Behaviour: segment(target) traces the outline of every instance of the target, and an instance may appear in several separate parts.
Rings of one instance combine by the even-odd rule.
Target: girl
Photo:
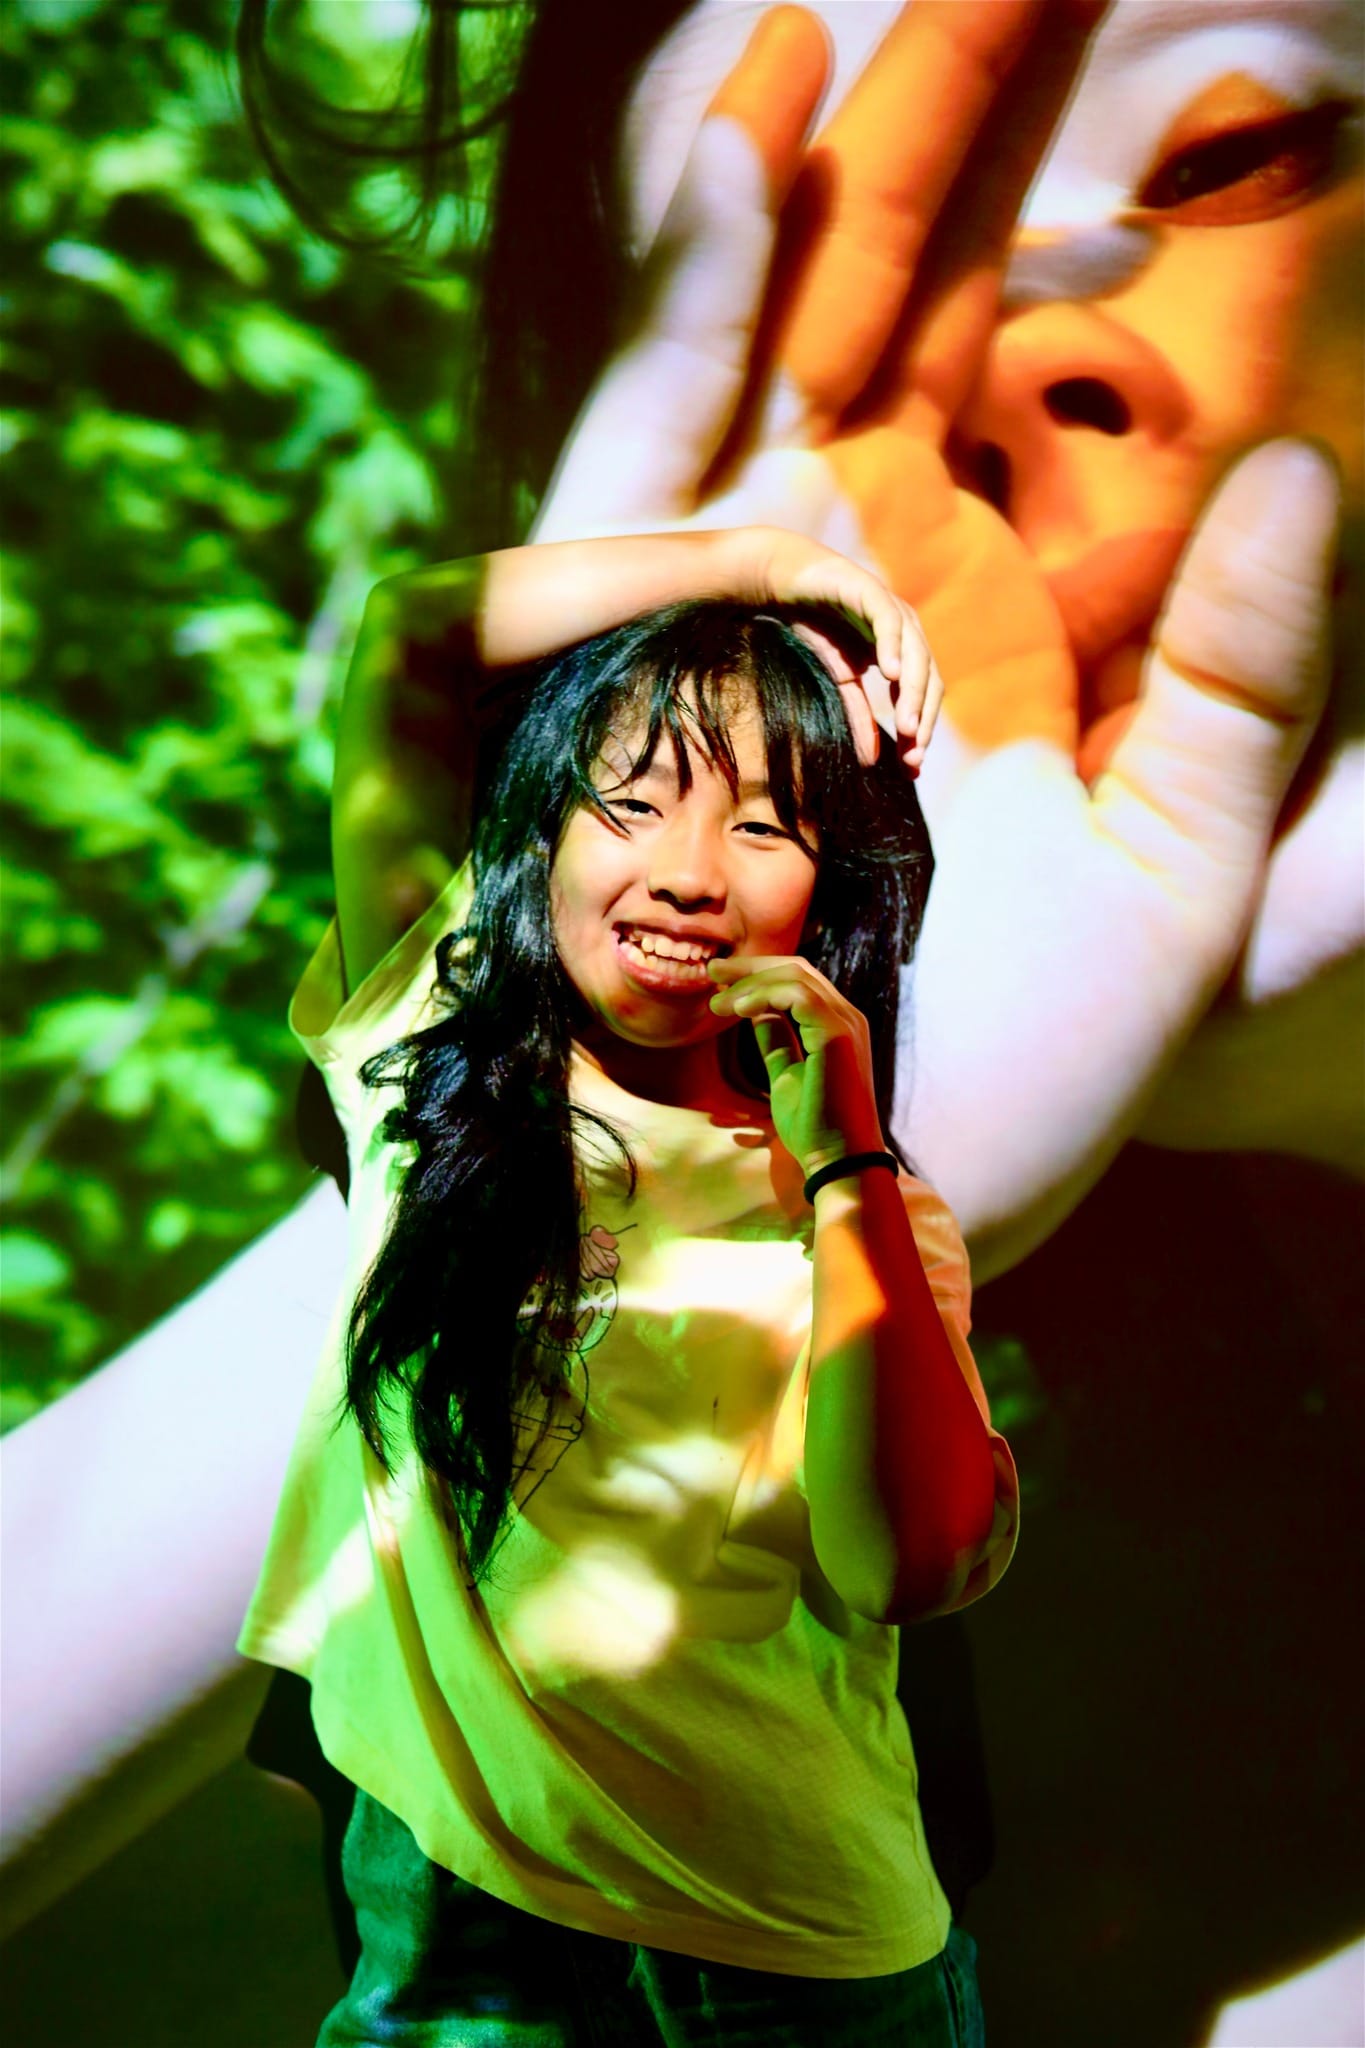
[[[345,1856],[364,1952],[323,2043],[955,2042],[979,2037],[969,1943],[955,1934],[924,1846],[905,1722],[894,1701],[896,1623],[961,1606],[994,1583],[1013,1548],[1017,1486],[970,1361],[966,1257],[949,1212],[886,1148],[899,966],[911,951],[927,859],[911,780],[876,730],[838,639],[762,609],[816,606],[870,633],[913,772],[931,733],[939,686],[911,615],[870,573],[792,534],[755,529],[521,549],[382,586],[370,604],[345,698],[334,804],[338,917],[295,998],[294,1027],[326,1076],[351,1152],[352,1283],[305,1420],[242,1649],[308,1677],[323,1750],[360,1787]],[[524,665],[550,657],[524,704],[483,804],[470,867],[460,867],[479,753],[517,696]]]

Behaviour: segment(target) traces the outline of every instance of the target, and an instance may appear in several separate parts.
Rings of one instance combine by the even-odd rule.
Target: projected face
[[[1007,306],[976,393],[961,421],[963,458],[1034,553],[1059,603],[1082,667],[1084,747],[1097,766],[1128,715],[1151,622],[1184,539],[1218,476],[1249,444],[1281,434],[1314,436],[1334,447],[1345,476],[1348,506],[1360,507],[1362,480],[1361,232],[1359,11],[1330,0],[1120,0],[1101,30],[1072,106],[1028,204],[1007,280]]]
[[[707,1007],[715,988],[706,966],[717,955],[756,957],[796,953],[815,886],[815,865],[809,854],[783,827],[767,790],[766,751],[759,713],[750,706],[729,726],[738,772],[737,787],[695,746],[686,747],[691,782],[685,788],[666,735],[650,763],[631,768],[643,734],[630,732],[606,744],[595,777],[606,815],[585,806],[573,812],[563,834],[552,871],[552,906],[557,947],[565,969],[593,1017],[613,1035],[638,1046],[662,1049],[697,1043],[730,1027]]]
[[[1031,192],[1014,246],[1000,318],[947,448],[957,476],[1000,508],[1036,563],[1061,613],[1079,669],[1082,769],[1098,767],[1126,721],[1150,629],[1182,547],[1216,480],[1249,445],[1282,434],[1318,436],[1335,450],[1355,509],[1362,499],[1360,71],[1361,16],[1354,0],[1117,0],[1099,30],[1072,101]],[[631,110],[625,147],[642,243],[658,224],[695,124],[718,80],[737,59],[762,8],[702,0],[651,62]],[[833,44],[833,80],[820,118],[827,119],[898,15],[889,0],[820,0],[813,7]],[[838,471],[870,535],[886,515],[884,482],[862,501],[856,465]],[[881,531],[875,549],[890,566],[895,542]],[[989,176],[990,127],[981,159]]]

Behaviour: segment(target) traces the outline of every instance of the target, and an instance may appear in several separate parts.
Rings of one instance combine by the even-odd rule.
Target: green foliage
[[[300,1058],[283,1021],[288,994],[330,913],[326,810],[332,717],[351,636],[373,580],[442,553],[443,481],[454,457],[468,340],[469,252],[488,164],[476,158],[464,204],[450,213],[439,275],[421,279],[329,248],[302,231],[259,171],[232,90],[233,0],[8,0],[0,15],[12,245],[5,265],[3,763],[7,804],[3,905],[8,935],[3,1171],[8,1223],[0,1242],[8,1421],[30,1413],[169,1308],[295,1201],[307,1178],[292,1132]],[[412,9],[318,0],[295,17],[299,51],[315,89],[355,103],[388,91]]]

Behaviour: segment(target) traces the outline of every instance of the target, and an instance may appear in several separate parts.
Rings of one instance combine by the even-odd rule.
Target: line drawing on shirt
[[[523,1511],[567,1450],[582,1435],[590,1394],[588,1354],[603,1340],[614,1319],[619,1300],[617,1275],[620,1264],[619,1239],[636,1225],[630,1223],[615,1233],[600,1224],[591,1224],[579,1237],[580,1288],[577,1314],[571,1330],[563,1340],[543,1331],[537,1337],[539,1352],[552,1354],[554,1365],[533,1375],[545,1404],[539,1412],[514,1407],[513,1425],[531,1437],[525,1455],[512,1469],[512,1499],[518,1511]],[[533,1289],[518,1318],[519,1329],[531,1321],[540,1303]],[[554,1447],[552,1456],[541,1462],[546,1445]]]

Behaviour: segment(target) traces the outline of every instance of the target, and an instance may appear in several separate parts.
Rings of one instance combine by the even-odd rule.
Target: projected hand
[[[1050,9],[1046,38],[1034,35],[1039,0],[915,0],[809,152],[802,139],[825,80],[826,46],[818,23],[798,7],[766,15],[743,60],[717,93],[646,263],[641,297],[650,309],[638,332],[604,374],[566,450],[535,532],[539,540],[658,526],[769,523],[796,528],[847,554],[870,556],[916,610],[942,669],[957,731],[994,744],[1028,734],[1075,746],[1076,673],[1061,616],[1022,541],[986,502],[955,486],[942,454],[947,428],[971,386],[988,339],[1014,217],[1099,7],[1089,0]],[[942,240],[930,237],[963,162],[1007,114],[1008,153],[992,146],[987,204],[955,202]],[[900,332],[912,284],[919,310],[913,334]],[[874,707],[890,726],[894,707],[881,697]]]
[[[823,80],[824,44],[809,17],[786,8],[767,23],[712,105],[652,254],[651,315],[602,382],[569,446],[541,533],[765,519],[800,528],[849,553],[870,552],[917,611],[945,676],[944,719],[923,783],[939,861],[917,979],[914,1071],[902,1075],[903,1137],[960,1215],[981,1273],[1009,1264],[1055,1227],[1133,1128],[1235,964],[1264,881],[1267,842],[1320,703],[1335,490],[1328,468],[1305,447],[1279,445],[1248,457],[1211,502],[1171,592],[1138,712],[1092,792],[1076,777],[1077,667],[1065,624],[1036,561],[998,512],[953,481],[943,447],[992,335],[998,284],[1018,202],[1053,123],[1094,8],[1039,9],[1023,0],[915,0],[806,156],[800,142]],[[792,187],[781,252],[766,298],[759,291],[777,236],[777,194]],[[954,181],[982,137],[992,143],[989,177]]]

